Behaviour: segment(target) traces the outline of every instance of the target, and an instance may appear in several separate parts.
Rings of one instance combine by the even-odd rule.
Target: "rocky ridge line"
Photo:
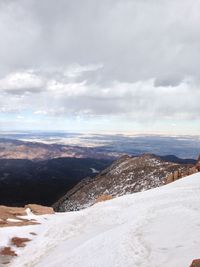
[[[177,180],[185,177],[196,173],[199,172],[200,172],[200,155],[197,162],[197,164],[195,166],[189,167],[185,170],[184,171],[178,170],[174,171],[174,172],[169,174],[166,178],[166,184],[173,182]]]
[[[186,171],[193,166],[190,165],[167,162],[154,155],[146,154],[138,157],[128,156],[126,155],[117,160],[109,167],[100,173],[94,178],[88,178],[84,179],[73,188],[56,203],[53,206],[56,211],[71,211],[85,208],[94,204],[99,197],[103,195],[115,197],[121,196],[123,195],[146,190],[163,185],[167,176],[176,171],[186,172]]]

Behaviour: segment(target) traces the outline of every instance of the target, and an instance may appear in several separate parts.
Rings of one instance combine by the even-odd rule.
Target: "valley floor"
[[[0,246],[9,246],[9,241],[13,236],[24,237],[32,239],[24,248],[18,248],[15,250],[18,255],[10,264],[2,266],[22,267],[92,267],[189,267],[194,258],[200,258],[200,177],[200,173],[187,177],[165,186],[147,191],[117,198],[110,201],[99,203],[87,209],[78,212],[62,213],[57,213],[54,215],[49,215],[37,216],[30,214],[28,218],[35,218],[42,224],[20,227],[16,227],[0,228]],[[30,235],[32,231],[37,235]]]

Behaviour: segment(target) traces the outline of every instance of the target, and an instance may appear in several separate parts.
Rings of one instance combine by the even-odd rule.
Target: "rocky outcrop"
[[[3,220],[9,218],[14,218],[18,216],[23,216],[27,215],[26,209],[24,208],[10,207],[4,206],[0,206],[0,219]]]
[[[194,261],[193,259],[192,265],[191,263],[190,267],[200,267],[200,259],[196,259]]]
[[[48,207],[40,205],[34,204],[29,204],[25,206],[26,210],[28,207],[31,211],[33,213],[36,215],[43,215],[50,214],[54,214],[54,211],[52,207]]]
[[[200,171],[200,155],[198,159],[198,160],[195,166],[187,166],[189,167],[184,170],[182,170],[180,169],[175,171],[169,174],[166,178],[166,184],[173,182],[177,180],[185,177],[191,175]]]
[[[35,220],[22,217],[27,215],[28,210],[29,208],[31,212],[36,215],[53,214],[54,212],[53,208],[49,207],[42,206],[40,205],[31,204],[24,207],[25,208],[10,207],[4,206],[0,206],[0,227],[19,226],[34,225],[39,223]]]
[[[102,202],[113,199],[114,198],[110,195],[102,195],[98,197],[95,202],[96,203]]]
[[[137,157],[133,157],[125,155],[118,160],[114,162],[111,166],[106,169],[98,174],[95,178],[88,178],[83,180],[79,183],[54,205],[55,211],[69,211],[78,210],[93,205],[97,201],[100,196],[104,195],[108,195],[114,197],[120,196],[131,193],[142,191],[156,187],[164,184],[167,176],[172,173],[179,171],[183,172],[188,169],[188,165],[174,163],[161,160],[160,158],[153,155],[147,154]]]
[[[197,169],[200,173],[200,156],[199,156],[196,166]]]

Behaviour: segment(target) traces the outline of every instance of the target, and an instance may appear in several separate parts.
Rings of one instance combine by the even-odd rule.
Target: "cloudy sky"
[[[79,131],[121,131],[144,132],[158,132],[192,134],[200,133],[200,0],[59,0],[0,0],[0,126],[0,130],[56,130]]]

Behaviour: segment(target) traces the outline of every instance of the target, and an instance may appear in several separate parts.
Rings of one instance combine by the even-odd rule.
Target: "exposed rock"
[[[52,207],[48,207],[40,205],[34,204],[29,204],[25,206],[25,208],[29,208],[33,214],[34,213],[36,215],[43,215],[50,214],[54,214],[54,211]]]
[[[191,263],[190,267],[200,267],[200,259],[196,259],[194,261],[193,259],[192,265]]]
[[[200,172],[200,169],[198,170],[197,166],[196,166],[189,168],[188,175],[190,175],[198,172],[199,170]],[[185,176],[187,176],[186,174]]]
[[[178,169],[177,171],[174,172],[174,180],[176,180],[180,178],[180,174]]]
[[[166,178],[166,184],[170,183],[174,181],[174,173],[170,173]]]
[[[101,202],[113,199],[114,198],[110,195],[103,195],[99,196],[96,200],[95,203]]]
[[[183,172],[184,172],[189,168],[188,165],[174,163],[161,160],[160,158],[149,154],[145,154],[139,157],[133,157],[125,155],[115,162],[109,167],[100,173],[94,178],[86,178],[79,183],[54,205],[54,209],[57,211],[67,211],[78,210],[93,205],[98,197],[102,195],[109,195],[113,197],[121,196],[127,194],[141,191],[156,187],[164,184],[166,177],[172,173],[176,172],[176,177],[179,178]],[[173,178],[171,175],[171,181]]]
[[[13,258],[14,257],[18,256],[16,252],[10,247],[3,247],[0,251],[0,266],[3,266],[9,264]]]
[[[0,255],[7,256],[13,256],[11,257],[16,256],[18,255],[16,254],[15,251],[12,250],[11,247],[5,247],[0,251]]]
[[[31,239],[27,238],[13,237],[11,240],[11,244],[17,247],[25,247],[27,242],[31,241]]]
[[[166,178],[166,184],[170,183],[177,180],[178,179],[185,177],[189,175],[191,175],[200,171],[200,156],[197,163],[195,166],[191,166],[187,168],[187,169],[183,171],[179,170],[174,171],[174,172],[169,174]]]
[[[4,206],[0,206],[0,227],[18,226],[22,226],[29,225],[38,224],[36,221],[32,220],[25,219],[20,217],[20,216],[24,216],[27,215],[26,210],[25,208],[17,208]]]
[[[20,217],[22,216],[26,216],[27,214],[27,208],[28,208],[36,215],[54,214],[54,211],[52,207],[48,207],[34,204],[28,204],[30,205],[26,205],[24,208],[10,207],[4,206],[0,206],[0,227],[17,226],[22,226],[40,224],[34,219],[30,219]]]
[[[20,208],[14,207],[16,208],[4,206],[0,206],[0,218],[3,220],[9,218],[16,218],[18,216],[23,216],[27,215],[26,210],[25,208]]]
[[[198,158],[198,161],[196,165],[197,170],[200,171],[200,155]]]

